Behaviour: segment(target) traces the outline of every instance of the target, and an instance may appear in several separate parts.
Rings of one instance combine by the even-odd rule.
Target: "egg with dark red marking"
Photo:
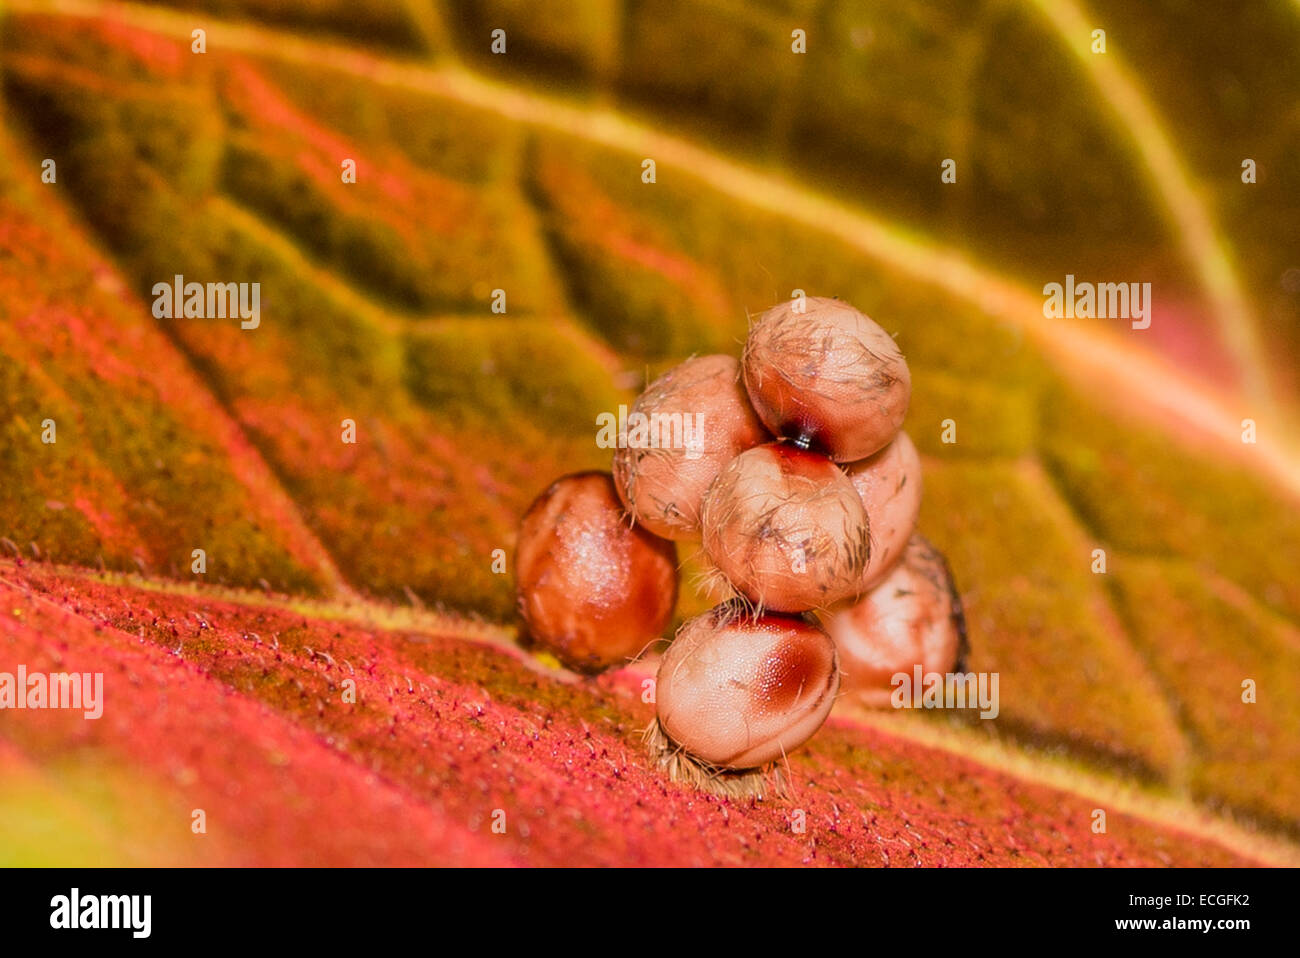
[[[827,606],[857,593],[869,558],[869,524],[864,505],[846,474],[825,456],[782,442],[755,447],[740,454],[721,470],[705,497],[702,513],[703,546],[709,560],[732,588],[762,610],[799,612]]]
[[[676,602],[678,583],[675,545],[633,525],[617,495],[609,473],[587,472],[566,476],[553,483],[531,506],[520,522],[515,555],[517,606],[532,639],[571,668],[593,673],[631,660],[662,634],[669,622]]]
[[[808,297],[781,303],[764,312],[751,327],[742,356],[742,377],[751,402],[763,423],[773,433],[822,451],[838,463],[868,458],[889,443],[901,428],[910,400],[911,380],[907,363],[893,338],[873,320],[845,302],[825,297]]]
[[[833,704],[840,680],[836,648],[824,631],[800,617],[774,614],[750,617],[728,603],[685,623],[660,664],[656,686],[656,705],[659,724],[670,741],[704,764],[733,769],[754,768],[776,760],[806,742],[822,725]]]

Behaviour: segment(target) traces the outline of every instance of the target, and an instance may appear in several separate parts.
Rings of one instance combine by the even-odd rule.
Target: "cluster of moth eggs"
[[[762,794],[767,769],[818,731],[843,687],[867,705],[888,704],[891,676],[917,666],[940,673],[954,667],[963,637],[960,606],[944,558],[914,531],[921,502],[921,464],[916,448],[901,427],[910,399],[910,371],[893,338],[870,318],[840,300],[814,297],[778,304],[754,321],[741,357],[714,355],[691,358],[650,383],[631,410],[649,421],[695,423],[689,442],[621,443],[609,473],[583,472],[558,479],[532,505],[520,523],[515,565],[518,607],[531,638],[572,668],[590,673],[630,661],[655,643],[671,621],[678,591],[677,541],[699,542],[721,604],[683,624],[661,660],[656,683],[656,718],[645,735],[655,762],[672,776],[723,793]]]

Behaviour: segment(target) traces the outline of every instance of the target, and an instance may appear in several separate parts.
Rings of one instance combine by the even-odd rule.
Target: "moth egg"
[[[901,562],[868,594],[817,616],[837,646],[843,672],[843,683],[846,693],[867,706],[890,707],[894,678],[901,673],[911,678],[917,665],[926,673],[954,672],[965,653],[966,633],[961,601],[945,558],[920,534],[912,536]]]
[[[840,682],[836,648],[825,631],[801,618],[776,614],[749,616],[728,603],[685,623],[660,664],[656,688],[657,720],[667,738],[702,764],[727,769],[747,769],[773,762],[803,744],[820,728],[830,711]]]
[[[722,469],[705,497],[702,513],[703,546],[709,560],[735,591],[761,610],[799,612],[827,606],[857,593],[869,558],[869,524],[864,505],[846,474],[826,457],[784,442],[766,444],[743,452]]]
[[[631,523],[615,491],[612,478],[607,473],[589,472],[566,476],[556,481],[530,506],[519,526],[515,560],[517,606],[531,637],[571,668],[591,673],[631,660],[663,633],[671,618],[677,595],[676,546]]]
[[[917,523],[922,499],[922,475],[919,454],[907,433],[901,431],[886,447],[866,459],[846,464],[844,470],[862,500],[870,522],[871,547],[867,565],[859,585],[859,592],[866,592],[879,583],[902,557]]]
[[[751,328],[742,356],[743,381],[753,406],[766,427],[775,434],[826,453],[838,463],[867,458],[885,446],[900,430],[910,401],[911,382],[909,368],[893,337],[867,316],[840,299],[809,297],[780,303],[763,313]]]
[[[659,536],[676,540],[699,536],[703,497],[719,471],[739,453],[771,438],[752,408],[740,380],[739,362],[731,356],[709,355],[686,360],[651,383],[629,411],[626,436],[621,438],[613,460],[613,473],[619,495],[635,521]]]

